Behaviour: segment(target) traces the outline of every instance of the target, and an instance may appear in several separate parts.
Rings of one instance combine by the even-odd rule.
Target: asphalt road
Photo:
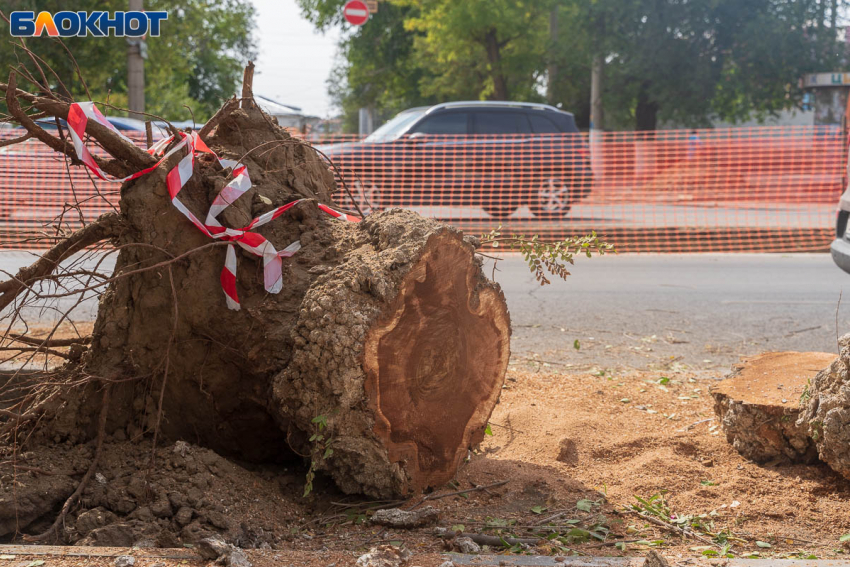
[[[515,360],[547,360],[553,369],[569,367],[594,372],[615,368],[668,368],[680,365],[722,374],[741,356],[769,350],[802,350],[836,352],[836,310],[842,289],[847,292],[838,314],[838,333],[850,332],[850,277],[835,266],[828,254],[769,255],[765,254],[718,254],[690,255],[626,255],[578,260],[568,281],[555,281],[549,286],[539,287],[519,257],[500,261],[496,278],[506,293],[514,327],[512,344]]]
[[[496,226],[500,223],[518,230],[533,227],[551,228],[566,225],[572,230],[587,228],[591,230],[607,227],[642,228],[672,227],[707,228],[764,228],[781,229],[833,227],[835,220],[835,203],[806,203],[736,202],[668,203],[660,202],[619,202],[615,201],[597,202],[590,200],[576,203],[565,220],[554,222],[537,220],[526,206],[519,207],[509,218],[500,221],[492,218],[480,207],[448,207],[436,206],[408,207],[424,216],[437,218],[449,221],[463,221],[482,222]]]
[[[691,255],[666,254],[662,255],[625,255],[578,259],[567,281],[554,280],[550,286],[539,286],[520,257],[512,256],[500,261],[495,276],[504,289],[514,325],[512,346],[516,363],[542,368],[597,372],[614,369],[687,367],[722,374],[741,356],[768,350],[814,350],[836,352],[836,310],[842,289],[848,292],[838,313],[838,333],[850,332],[850,276],[835,267],[828,254],[713,254]],[[34,258],[26,252],[0,252],[0,270],[13,273]],[[75,320],[90,320],[96,315],[96,302],[90,299],[75,311]],[[28,311],[29,319],[57,317],[57,311]],[[489,275],[493,264],[488,259],[486,267]]]

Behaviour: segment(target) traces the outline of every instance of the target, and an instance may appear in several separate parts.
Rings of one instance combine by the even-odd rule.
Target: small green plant
[[[313,490],[313,482],[315,479],[315,472],[320,461],[328,459],[333,455],[332,438],[326,436],[324,432],[327,427],[327,417],[323,415],[319,415],[314,418],[311,421],[314,426],[314,432],[309,439],[313,446],[310,464],[306,477],[305,487],[303,497],[309,496]]]
[[[802,392],[799,400],[800,406],[806,403],[810,400],[811,396],[810,389],[811,383],[811,379],[809,379]]]
[[[487,234],[482,235],[481,240],[483,246],[489,246],[493,248],[504,248],[511,251],[518,251],[523,257],[538,282],[542,285],[551,283],[546,274],[550,274],[565,280],[570,274],[565,265],[574,265],[574,257],[580,253],[590,258],[594,252],[600,256],[614,251],[613,245],[600,240],[595,231],[588,235],[577,237],[571,237],[554,242],[548,242],[540,240],[537,234],[530,238],[519,235],[503,236],[500,226]]]
[[[811,423],[811,436],[812,440],[816,442],[820,439],[821,435],[821,430],[823,423],[819,421],[815,421]]]
[[[719,551],[713,549],[709,549],[702,551],[702,555],[708,557],[717,557],[734,558],[735,556],[730,550],[731,546],[728,544],[724,544]]]

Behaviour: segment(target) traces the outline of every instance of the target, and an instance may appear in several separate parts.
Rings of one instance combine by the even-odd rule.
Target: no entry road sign
[[[359,26],[365,24],[369,17],[369,10],[365,2],[358,0],[351,0],[345,4],[343,11],[345,19],[351,24]]]

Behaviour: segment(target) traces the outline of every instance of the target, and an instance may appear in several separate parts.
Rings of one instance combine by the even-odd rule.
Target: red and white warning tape
[[[236,286],[236,263],[234,243],[264,260],[264,288],[271,293],[278,293],[282,288],[282,258],[292,257],[302,246],[297,240],[279,252],[266,238],[250,229],[265,225],[305,199],[300,199],[274,209],[252,220],[247,226],[237,229],[225,227],[216,219],[222,212],[252,186],[246,166],[233,160],[219,158],[200,138],[196,132],[180,133],[182,140],[166,153],[161,153],[175,137],[159,141],[146,151],[159,158],[156,164],[124,178],[110,178],[99,168],[83,141],[87,122],[91,119],[108,128],[126,140],[133,143],[114,128],[91,102],[72,103],[68,117],[69,131],[78,157],[98,178],[111,182],[122,182],[137,178],[157,168],[162,162],[181,149],[188,148],[187,155],[166,175],[166,183],[172,204],[201,231],[211,238],[231,242],[227,247],[225,262],[221,275],[221,284],[225,294],[228,307],[234,310],[240,309]],[[209,153],[216,157],[223,168],[231,168],[233,178],[214,199],[203,223],[178,199],[179,193],[193,174],[196,153]],[[323,204],[318,204],[318,208],[333,217],[350,222],[359,222],[361,218],[343,213]]]

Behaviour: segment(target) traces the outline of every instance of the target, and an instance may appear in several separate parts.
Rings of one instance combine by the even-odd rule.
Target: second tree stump
[[[808,385],[817,373],[835,359],[835,354],[815,352],[769,352],[751,358],[736,366],[728,377],[711,389],[715,402],[715,409],[728,440],[744,457],[760,463],[778,459],[798,463],[810,463],[817,460],[817,451],[804,426],[797,426],[801,401],[805,401]]]

